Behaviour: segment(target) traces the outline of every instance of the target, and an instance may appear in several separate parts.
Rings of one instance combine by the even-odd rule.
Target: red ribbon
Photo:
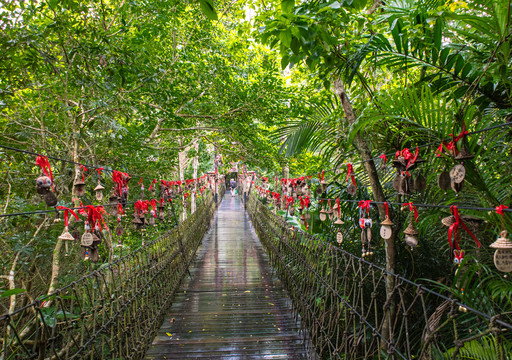
[[[88,171],[86,167],[84,165],[80,165],[81,171],[82,169],[83,182],[85,182],[85,172],[87,172]]]
[[[362,200],[360,201],[359,202],[359,206],[361,209],[363,214],[364,214],[364,210],[366,210],[368,216],[370,207],[371,200]]]
[[[114,170],[113,173],[113,181],[116,185],[116,193],[120,196],[122,193],[122,189],[124,184],[123,175],[128,175],[119,171]]]
[[[505,214],[504,210],[509,208],[507,207],[509,206],[502,205],[502,204],[498,206],[495,209],[497,213],[503,216],[505,215]]]
[[[340,200],[338,197],[336,200],[338,211],[338,218],[342,217],[341,216],[340,201]]]
[[[403,206],[408,206],[410,210],[410,211],[414,213],[415,221],[418,222],[418,213],[417,208],[412,204],[414,203],[410,202],[408,203],[404,203]]]
[[[149,189],[148,190],[150,191],[152,189],[153,185],[157,183],[157,180],[156,179],[152,179],[154,180],[152,181]]]
[[[326,171],[322,171],[318,176],[320,181],[323,181],[324,179],[324,172]]]
[[[389,216],[389,205],[386,201],[385,203],[384,201],[383,206],[385,210],[386,216],[390,217]]]
[[[53,176],[48,158],[48,157],[42,155],[38,155],[36,159],[36,163],[35,164],[40,167],[40,168],[45,174],[47,176],[51,179],[52,183],[52,188],[53,186]]]
[[[352,181],[355,186],[356,184],[355,177],[353,173],[353,168],[352,164],[348,163],[347,166],[348,171],[346,180],[348,181],[351,176],[352,180]]]
[[[104,169],[104,167],[99,167],[101,168],[97,168],[96,171],[98,172],[98,176],[101,177],[101,174]]]
[[[388,160],[386,155],[384,154],[380,155],[379,158],[383,160],[383,163],[387,163]]]
[[[455,248],[460,251],[459,239],[460,241],[460,235],[458,231],[460,225],[470,236],[471,236],[479,248],[482,246],[476,237],[469,229],[460,218],[459,214],[458,209],[454,204],[450,208],[451,212],[455,219],[455,222],[449,228],[448,235],[448,239],[451,249]],[[453,243],[452,241],[453,238]]]
[[[124,211],[123,210],[122,204],[120,203],[118,203],[117,210],[119,214],[123,215]]]
[[[57,206],[56,209],[59,210],[64,210],[65,225],[67,228],[69,223],[68,216],[68,212],[69,212],[75,217],[77,221],[81,221],[80,220],[78,216],[74,211],[69,208],[62,206]]]

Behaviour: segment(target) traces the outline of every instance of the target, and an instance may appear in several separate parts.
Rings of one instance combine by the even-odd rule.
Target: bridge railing
[[[216,207],[213,196],[210,194],[189,218],[153,241],[112,263],[73,282],[42,299],[35,301],[11,314],[0,316],[0,360],[25,359],[140,359],[153,339],[169,306],[210,223]]]
[[[512,337],[510,315],[491,316],[470,308],[449,296],[441,294],[394,274],[388,273],[385,269],[345,251],[313,235],[291,229],[283,218],[275,215],[252,194],[247,206],[253,225],[268,254],[273,267],[289,293],[304,332],[315,348],[316,356],[325,359],[449,359],[461,358],[462,347],[473,348],[475,353],[482,352],[494,359],[508,359]],[[386,279],[392,275],[394,285],[391,296],[386,296]]]

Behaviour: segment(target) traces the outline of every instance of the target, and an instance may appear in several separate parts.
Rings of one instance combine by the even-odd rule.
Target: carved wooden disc
[[[385,239],[386,240],[390,239],[392,235],[392,229],[390,226],[382,225],[380,229],[380,234],[381,238]]]
[[[450,174],[446,171],[444,171],[439,175],[438,180],[438,185],[441,189],[446,191],[446,190],[450,189],[451,181]]]
[[[452,181],[458,184],[463,182],[465,178],[466,172],[465,168],[462,164],[458,164],[453,167],[450,172],[450,176],[451,180]]]
[[[494,258],[494,263],[497,269],[502,272],[512,272],[512,249],[499,249],[495,251]]]
[[[337,235],[338,236],[336,236],[338,244],[341,244],[343,241],[343,236],[340,230],[339,232],[338,230]]]
[[[81,245],[84,246],[91,246],[94,240],[94,239],[93,235],[89,232],[85,232],[82,236],[81,241]]]

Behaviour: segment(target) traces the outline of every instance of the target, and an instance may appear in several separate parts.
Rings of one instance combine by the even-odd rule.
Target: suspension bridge
[[[137,250],[59,289],[53,293],[0,318],[0,359],[173,359],[194,358],[217,359],[423,359],[458,358],[464,345],[492,336],[499,360],[509,356],[500,344],[509,337],[512,326],[499,316],[470,308],[456,299],[413,282],[343,250],[321,238],[290,227],[282,217],[276,215],[253,193],[242,203],[243,198],[224,194],[221,186],[216,196],[209,194],[188,219]]]

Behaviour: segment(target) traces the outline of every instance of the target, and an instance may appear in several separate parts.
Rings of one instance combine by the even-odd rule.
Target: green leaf
[[[281,3],[281,8],[283,13],[290,13],[292,12],[295,5],[295,0],[282,0]]]
[[[205,16],[211,20],[218,20],[218,17],[216,12],[213,6],[213,4],[211,0],[199,0],[200,5],[201,9]]]
[[[280,35],[280,39],[284,46],[288,48],[290,47],[291,43],[292,37],[290,29],[286,29],[286,30],[281,32]]]
[[[16,289],[12,289],[4,291],[0,290],[1,291],[3,291],[0,293],[0,297],[8,297],[13,295],[17,295],[18,294],[27,291],[24,289],[20,289],[14,288]]]

